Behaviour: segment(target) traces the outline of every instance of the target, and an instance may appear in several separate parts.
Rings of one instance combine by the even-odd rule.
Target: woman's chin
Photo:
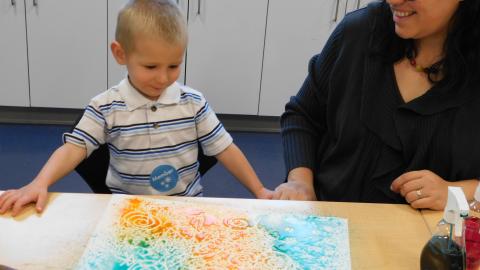
[[[396,26],[395,31],[397,35],[398,36],[403,39],[411,39],[415,38],[415,35],[412,33],[403,29],[397,27]]]

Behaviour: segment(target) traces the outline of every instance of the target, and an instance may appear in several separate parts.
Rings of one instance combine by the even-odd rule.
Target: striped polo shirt
[[[88,156],[102,144],[108,144],[110,155],[110,163],[106,179],[106,184],[113,193],[146,194],[189,196],[197,196],[203,191],[200,183],[199,164],[197,160],[199,142],[205,154],[211,156],[219,154],[232,143],[232,138],[220,122],[201,93],[186,86],[175,83],[168,87],[156,101],[149,100],[136,90],[130,83],[128,79],[124,79],[117,85],[93,98],[85,110],[84,115],[71,133],[64,133],[63,141],[86,148]]]

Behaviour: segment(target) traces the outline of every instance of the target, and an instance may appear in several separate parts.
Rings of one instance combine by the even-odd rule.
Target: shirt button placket
[[[154,105],[152,105],[150,109],[151,109],[152,112],[156,112],[157,111],[157,107]],[[155,122],[154,124],[153,122],[153,128],[156,129],[159,127],[159,124]]]

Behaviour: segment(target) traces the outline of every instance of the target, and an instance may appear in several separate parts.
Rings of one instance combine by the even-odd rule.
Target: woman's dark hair
[[[444,46],[445,54],[442,67],[443,77],[441,80],[434,82],[440,85],[445,86],[449,89],[460,89],[466,85],[472,83],[480,78],[480,0],[465,0],[459,3],[459,7],[454,15],[453,22],[450,29]],[[379,57],[389,63],[393,63],[407,56],[408,48],[412,46],[413,41],[400,38],[395,32],[395,27],[392,17],[392,12],[387,2],[383,0],[375,12],[376,14],[372,30],[373,30],[370,47],[373,55]]]

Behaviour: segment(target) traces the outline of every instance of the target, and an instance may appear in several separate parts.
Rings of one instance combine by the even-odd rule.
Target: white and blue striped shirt
[[[63,137],[64,141],[86,148],[88,156],[102,144],[108,144],[110,155],[110,163],[106,180],[107,186],[115,193],[146,194],[189,196],[195,196],[202,193],[197,159],[199,142],[206,155],[212,156],[220,153],[232,143],[232,138],[220,122],[201,93],[185,86],[175,83],[168,87],[156,101],[149,100],[140,93],[130,84],[128,79],[124,79],[119,84],[100,94],[92,99],[79,123],[71,133],[65,133]]]

